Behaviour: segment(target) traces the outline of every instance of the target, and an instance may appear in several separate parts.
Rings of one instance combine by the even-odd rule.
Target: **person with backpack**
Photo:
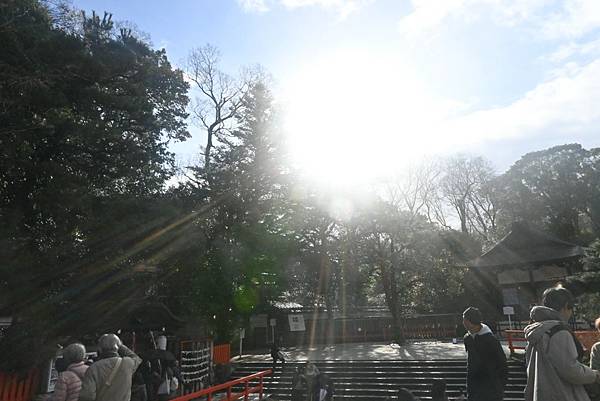
[[[530,313],[530,318],[533,323],[527,326],[524,331],[527,342],[526,351],[527,383],[525,391],[525,401],[589,401],[590,399],[583,385],[600,381],[600,372],[591,368],[580,362],[583,355],[583,348],[574,335],[567,323],[573,314],[574,298],[570,291],[560,285],[546,290],[543,294],[543,306],[533,307]]]
[[[61,360],[66,369],[59,374],[58,379],[55,385],[54,392],[49,401],[78,401],[82,385],[82,380],[88,367],[84,362],[86,350],[84,345],[79,343],[73,343],[66,347],[63,351]]]
[[[507,379],[508,371],[506,356],[499,342],[489,327],[482,322],[482,315],[478,308],[470,307],[463,312],[463,324],[467,332],[464,337],[464,343],[467,354],[467,401],[501,401],[503,397],[504,387]]]

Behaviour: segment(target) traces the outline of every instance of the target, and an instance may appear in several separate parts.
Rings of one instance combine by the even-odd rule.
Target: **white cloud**
[[[563,63],[569,59],[578,58],[583,58],[596,57],[600,56],[600,38],[585,42],[570,42],[561,46],[555,51],[543,59],[542,61],[549,61],[555,63]]]
[[[263,13],[269,11],[269,8],[267,4],[266,0],[237,0],[238,4],[246,11],[250,12]]]
[[[350,14],[355,12],[369,3],[370,3],[374,0],[280,0],[284,6],[291,9],[310,6],[319,6],[328,9],[334,10],[339,14],[341,18],[345,18]]]
[[[583,66],[569,64],[552,78],[538,86],[513,103],[503,107],[473,112],[449,122],[446,126],[450,136],[464,145],[502,139],[532,137],[553,134],[588,134],[599,130],[600,120],[600,58]]]
[[[405,34],[410,37],[418,36],[422,34],[429,34],[450,16],[454,13],[460,12],[466,4],[468,0],[446,0],[442,1],[432,0],[411,0],[413,7],[413,11],[407,16],[403,18],[400,23],[400,30]]]
[[[360,9],[366,5],[373,2],[375,0],[237,0],[238,4],[246,11],[262,13],[269,11],[272,4],[279,4],[290,10],[306,7],[315,6],[334,11],[342,18],[344,18]]]
[[[408,36],[412,38],[430,34],[453,17],[460,17],[467,21],[482,17],[486,17],[500,25],[515,26],[521,24],[527,24],[528,28],[532,28],[541,36],[549,39],[572,38],[577,38],[600,28],[600,0],[567,0],[563,1],[553,0],[446,0],[442,1],[432,0],[411,0],[413,11],[400,20],[400,30]]]
[[[600,27],[600,1],[596,0],[567,0],[559,11],[552,12],[550,17],[546,19],[542,25],[543,30],[546,35],[551,38],[561,38],[565,37],[576,38],[586,34]]]

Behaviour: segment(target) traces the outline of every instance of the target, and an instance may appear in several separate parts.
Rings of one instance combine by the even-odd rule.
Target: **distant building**
[[[492,248],[479,257],[467,263],[477,273],[495,284],[500,291],[503,306],[514,306],[516,317],[524,320],[528,318],[530,306],[538,303],[544,290],[574,273],[581,271],[582,267],[581,260],[585,253],[583,247],[560,239],[524,223],[513,223],[511,231]]]

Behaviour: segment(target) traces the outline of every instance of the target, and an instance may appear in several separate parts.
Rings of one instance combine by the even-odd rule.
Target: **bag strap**
[[[550,338],[555,334],[561,331],[568,331],[572,338],[575,344],[577,351],[578,355],[578,359],[580,363],[585,353],[582,345],[568,325],[563,323],[561,323],[551,328],[548,332]]]
[[[119,357],[116,362],[107,380],[103,383],[101,383],[102,387],[100,389],[97,393],[96,399],[102,399],[102,395],[104,394],[105,389],[111,385],[122,363],[123,358]]]

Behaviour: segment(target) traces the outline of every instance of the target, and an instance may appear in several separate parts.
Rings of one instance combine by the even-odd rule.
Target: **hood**
[[[469,334],[473,337],[480,335],[491,334],[493,334],[491,329],[487,325],[482,323],[481,325],[482,327],[479,332],[473,334],[471,333]]]
[[[533,322],[540,322],[550,320],[555,320],[562,321],[563,319],[559,312],[551,308],[543,306],[536,306],[531,309],[530,317]]]
[[[530,315],[531,319],[534,323],[527,326],[524,330],[525,337],[530,344],[535,344],[542,338],[544,334],[557,325],[563,323],[562,316],[556,310],[543,306],[537,306],[532,309]]]

